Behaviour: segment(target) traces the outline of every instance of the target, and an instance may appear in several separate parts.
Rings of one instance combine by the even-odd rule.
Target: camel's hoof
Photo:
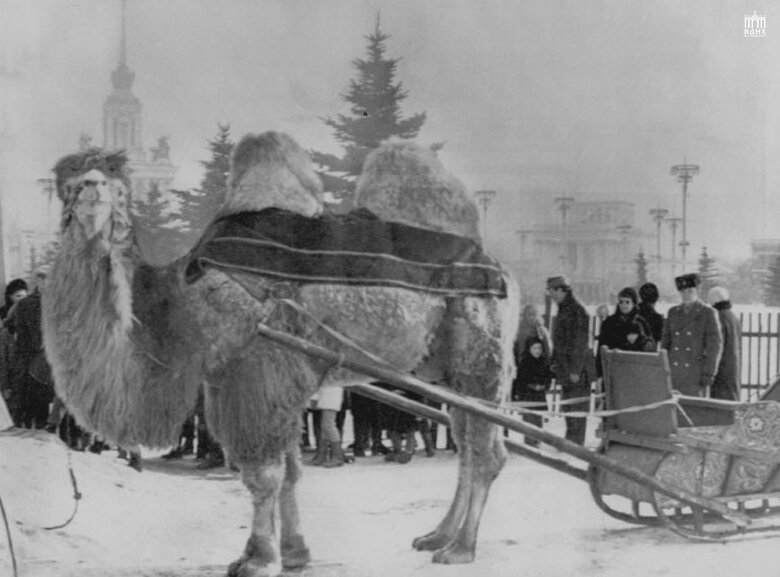
[[[257,559],[243,557],[230,564],[228,570],[227,577],[277,577],[281,574],[282,568],[279,563],[267,563]]]
[[[433,531],[425,535],[414,539],[412,545],[415,550],[422,551],[435,551],[441,549],[449,542],[450,538],[444,534],[434,531]]]
[[[449,564],[458,564],[473,563],[475,556],[475,552],[473,548],[468,548],[455,542],[454,542],[439,550],[434,553],[432,560],[434,563]]]
[[[297,535],[290,538],[288,542],[283,542],[281,548],[282,564],[285,569],[300,569],[307,565],[311,560],[310,552],[301,535]]]

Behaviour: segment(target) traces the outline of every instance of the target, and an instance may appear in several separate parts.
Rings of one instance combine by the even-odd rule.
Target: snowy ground
[[[478,577],[608,576],[733,577],[770,576],[780,574],[780,550],[778,538],[747,539],[725,544],[694,544],[666,530],[630,527],[606,516],[592,503],[587,484],[513,455],[495,484],[483,518],[476,563],[462,566],[431,565],[430,554],[412,551],[411,538],[430,530],[444,513],[454,488],[456,456],[441,450],[433,459],[419,453],[409,465],[397,465],[372,456],[338,469],[306,468],[301,490],[304,530],[315,561],[300,577]],[[49,531],[42,528],[60,523],[69,517],[73,504],[65,447],[45,433],[13,432],[0,433],[0,494],[7,510],[21,577],[210,577],[224,575],[225,566],[240,554],[249,531],[250,507],[248,494],[235,474],[224,469],[208,472],[197,471],[193,459],[169,463],[158,458],[145,459],[143,474],[131,470],[111,452],[100,455],[70,453],[83,497],[76,519],[64,529]],[[13,575],[5,534],[0,535],[0,576]]]

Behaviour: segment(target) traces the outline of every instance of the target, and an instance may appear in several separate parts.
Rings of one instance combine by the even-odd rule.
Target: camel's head
[[[130,219],[129,213],[130,201],[130,192],[129,181],[124,171],[126,158],[122,152],[110,153],[94,148],[83,152],[67,156],[60,160],[54,168],[58,195],[63,204],[62,228],[63,232],[73,226],[79,226],[88,240],[101,234],[107,242],[123,241],[128,235]]]

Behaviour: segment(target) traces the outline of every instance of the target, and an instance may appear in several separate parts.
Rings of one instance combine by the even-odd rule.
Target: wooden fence
[[[780,313],[772,312],[744,312],[738,314],[742,328],[741,357],[742,395],[745,400],[757,400],[780,372]]]

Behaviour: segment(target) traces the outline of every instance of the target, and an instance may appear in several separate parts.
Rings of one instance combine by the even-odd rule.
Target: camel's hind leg
[[[285,477],[286,462],[281,454],[277,458],[270,460],[240,462],[242,481],[252,495],[254,510],[251,534],[241,558],[231,564],[228,570],[228,577],[276,577],[282,571],[281,560],[275,525],[275,511]]]
[[[470,468],[468,461],[470,455],[463,452],[463,443],[459,440],[464,438],[467,421],[465,413],[454,409],[451,414],[453,437],[459,449],[458,481],[455,495],[445,516],[433,531],[413,540],[413,547],[418,550],[427,550],[434,551],[442,548],[453,540],[464,518],[471,495]]]
[[[433,561],[437,563],[468,563],[474,560],[479,524],[491,485],[505,464],[507,458],[499,427],[472,415],[463,415],[462,418],[466,421],[465,438],[456,436],[461,461],[458,488],[455,499],[461,498],[466,502],[452,505],[466,510],[462,522],[450,541],[434,553]]]
[[[286,454],[286,471],[280,494],[281,540],[281,551],[283,567],[287,569],[299,569],[309,563],[311,559],[309,550],[305,543],[300,526],[300,520],[296,492],[296,485],[302,474],[300,454],[300,450],[296,442]]]
[[[512,307],[493,299],[467,299],[450,301],[445,322],[446,332],[439,336],[443,341],[449,383],[456,391],[472,396],[495,401],[502,399],[513,373],[512,346],[517,319]],[[458,410],[452,410],[453,433],[459,452],[458,486],[453,501],[446,516],[434,531],[416,540],[413,544],[417,549],[437,549],[432,560],[441,563],[468,563],[474,559],[479,524],[491,484],[506,463],[506,453],[498,426]]]

